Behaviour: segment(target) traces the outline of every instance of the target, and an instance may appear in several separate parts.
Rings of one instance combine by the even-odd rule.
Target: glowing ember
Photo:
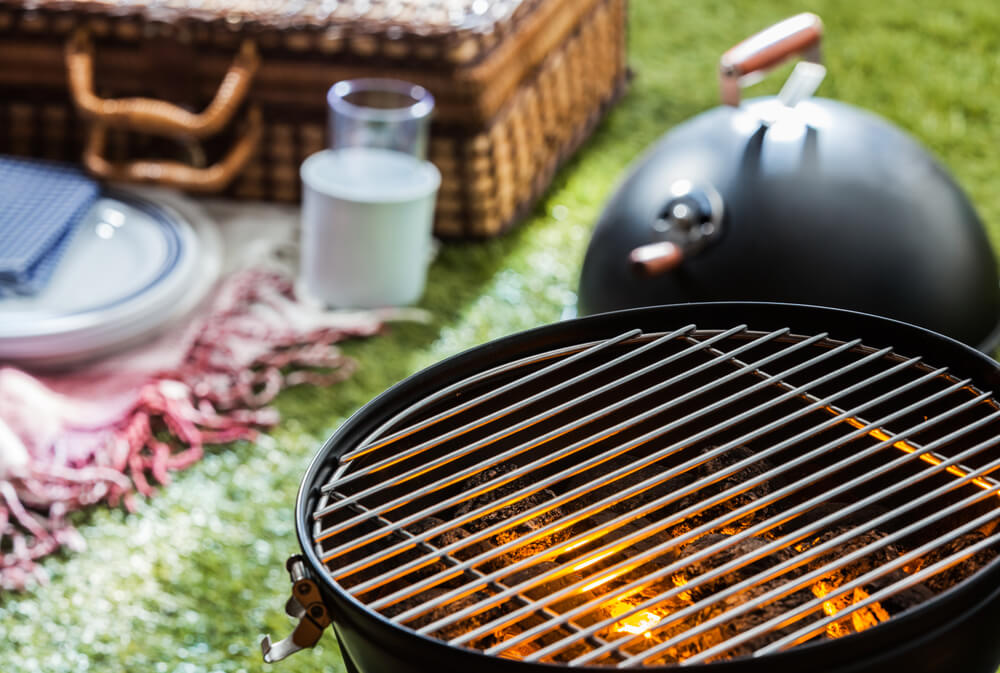
[[[849,632],[844,625],[839,622],[833,622],[827,626],[826,631],[827,637],[833,639],[842,637],[849,634]],[[812,586],[812,592],[817,598],[821,598],[825,596],[830,592],[831,588],[825,581],[821,581]],[[826,615],[831,616],[835,614],[839,611],[835,601],[831,600],[823,601],[823,610]]]
[[[646,611],[634,615],[618,623],[615,628],[616,631],[629,633],[634,635],[643,634],[648,638],[652,636],[647,632],[661,621],[661,617],[651,612]]]
[[[849,625],[843,620],[829,624],[826,631],[827,637],[832,639],[842,637],[851,633],[860,632],[889,619],[889,613],[877,602],[852,612]],[[868,593],[859,587],[851,593],[823,602],[823,610],[826,615],[832,616],[869,597]],[[830,593],[834,589],[827,582],[821,581],[812,586],[812,593],[820,599]]]
[[[677,587],[685,586],[688,582],[685,576],[681,574],[675,574],[671,578],[676,588]],[[679,598],[686,601],[691,601],[692,599],[690,591],[685,591],[678,594]]]

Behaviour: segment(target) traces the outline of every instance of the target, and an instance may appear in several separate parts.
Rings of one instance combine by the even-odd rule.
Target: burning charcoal
[[[690,601],[678,596],[673,596],[668,598],[663,598],[631,616],[625,617],[608,627],[602,637],[609,639],[621,638],[631,633],[641,632],[644,624],[658,623],[662,617],[675,612],[690,605]],[[630,610],[651,600],[660,598],[666,591],[674,588],[674,584],[669,579],[653,583],[623,596],[610,600],[602,605],[594,612],[595,622],[618,617]],[[647,613],[655,616],[650,618]]]
[[[775,564],[791,553],[785,550],[757,560],[725,576],[653,603],[646,609],[610,626],[599,635],[607,639],[615,639],[642,632],[642,628],[664,622],[642,640],[629,645],[637,651],[654,644],[661,643],[693,628],[699,624],[773,588],[785,580],[777,580],[753,586],[722,601],[710,602],[711,595]],[[624,613],[631,607],[646,603],[738,557],[753,553],[768,542],[755,537],[733,543],[710,557],[693,563],[681,572],[655,581],[619,600],[603,606],[597,618],[602,620]],[[780,599],[719,626],[702,636],[673,648],[659,663],[675,663],[723,641],[731,635],[753,627],[809,599],[807,594]],[[691,554],[728,539],[726,535],[706,535],[682,550],[681,554]],[[671,622],[668,616],[688,607],[695,601],[706,600],[705,607],[696,614]],[[622,578],[623,584],[631,579],[627,576]]]
[[[933,598],[934,592],[923,584],[918,584],[882,599],[880,602],[882,606],[890,616],[896,616]],[[905,574],[897,570],[885,579],[884,586],[905,579]]]
[[[570,630],[562,626],[549,629],[537,634],[533,638],[517,644],[499,653],[500,657],[516,660],[521,660],[543,647],[552,644],[574,634]],[[491,647],[497,643],[509,640],[545,621],[537,616],[533,616],[520,622],[507,626],[476,645],[485,649]],[[589,649],[588,645],[574,638],[567,643],[567,649],[557,653],[557,660],[562,661],[570,660],[583,654]]]
[[[564,571],[538,585],[534,585],[523,592],[529,598],[539,600],[568,586],[581,582],[585,578],[582,573]],[[509,587],[516,586],[533,578],[548,572],[553,571],[561,565],[551,561],[544,561],[518,571],[501,579],[502,583]],[[558,610],[564,611],[591,600],[595,595],[590,591],[582,592],[578,590],[571,595],[560,600],[552,605]]]
[[[372,601],[399,591],[418,581],[441,575],[435,587],[451,589],[461,585],[463,581],[462,575],[448,577],[442,574],[454,566],[455,562],[448,563],[430,553],[432,547],[441,548],[468,537],[471,533],[460,527],[448,529],[415,546],[392,555],[383,562],[375,564],[351,576],[348,586],[369,580],[389,572],[397,576],[392,580],[363,593],[365,600]],[[405,527],[405,531],[420,540],[425,532],[443,525],[444,521],[435,517],[427,517]],[[487,541],[481,541],[453,551],[450,555],[459,560],[464,560],[492,548]],[[425,564],[408,571],[396,571],[400,566],[422,558]]]
[[[830,624],[826,627],[826,638],[837,638],[864,630],[887,620],[891,617],[891,609],[920,600],[920,590],[903,593],[892,603],[875,602],[853,611],[852,605],[868,598],[871,594],[901,579],[902,573],[892,572],[841,595],[834,595],[823,603],[823,614],[830,615],[844,612],[844,618]],[[828,574],[814,582],[810,588],[814,598],[822,598],[835,593],[838,588],[898,558],[902,552],[896,545],[888,544],[853,561],[835,566]],[[838,559],[876,543],[887,535],[884,531],[873,530],[861,533],[836,545],[831,551],[809,561],[806,567],[810,570],[817,569],[829,563],[837,563]],[[848,525],[839,528],[828,530],[813,538],[800,543],[794,548],[800,552],[804,552],[852,530]]]
[[[676,596],[672,605],[665,603],[653,606],[654,614],[670,615],[697,602],[704,605],[697,613],[673,622],[666,617],[662,626],[650,632],[649,637],[635,646],[635,651],[667,641],[772,590],[789,580],[787,576],[752,585],[738,593],[716,601],[711,600],[712,595],[772,566],[790,555],[789,550],[780,550],[740,568],[733,572],[699,586],[695,585],[698,577],[739,557],[750,554],[764,546],[768,542],[757,538],[749,538],[734,543],[707,558],[696,561],[679,573],[672,576],[669,587],[682,587],[691,582],[692,588]],[[799,591],[773,601],[740,615],[670,649],[654,663],[660,665],[678,663],[782,614],[812,598],[808,591]],[[778,638],[780,634],[770,633],[750,641],[723,657],[743,656]],[[711,534],[701,537],[682,551],[682,555],[692,554],[726,540],[728,536]],[[658,590],[663,591],[668,587],[659,586]]]
[[[854,605],[869,598],[874,588],[867,587],[857,587],[846,593],[831,597],[823,602],[823,613],[829,616],[843,614],[843,618],[827,625],[826,630],[826,638],[834,639],[862,631],[886,621],[890,618],[890,614],[878,601],[859,608],[853,608]],[[818,598],[823,598],[836,588],[822,580],[811,586],[812,593]]]
[[[497,631],[476,643],[477,647],[488,648],[497,643],[508,640],[533,627],[548,621],[535,612],[503,626]],[[572,634],[563,627],[554,627],[539,634],[531,640],[514,646],[508,651],[501,655],[507,658],[520,659],[536,650]],[[580,573],[563,571],[563,573],[522,591],[522,595],[538,601],[564,588],[582,581],[583,577]],[[556,571],[560,564],[550,561],[544,561],[518,571],[502,579],[501,583],[508,587],[514,587],[546,573]],[[592,599],[595,595],[589,591],[585,592],[575,591],[569,596],[550,604],[549,607],[557,612],[564,612]],[[576,644],[577,656],[584,651],[585,646]]]
[[[930,599],[934,595],[928,588],[920,585],[910,587],[862,607],[854,609],[852,607],[876,593],[906,579],[906,572],[894,570],[841,596],[837,596],[823,603],[823,613],[827,615],[843,613],[844,618],[830,624],[826,628],[826,637],[832,639],[863,631]],[[834,589],[826,581],[822,580],[810,587],[814,596],[821,598]]]
[[[808,528],[811,524],[834,514],[839,514],[849,507],[851,503],[832,502],[819,504],[806,512],[797,516],[771,533],[776,537],[795,531]],[[833,521],[831,525],[845,529],[852,528],[870,521],[887,513],[887,509],[878,505],[870,505],[848,515],[841,516]]]
[[[875,593],[906,579],[906,573],[896,569],[849,593],[824,603],[824,613],[829,615],[844,611],[845,617],[827,627],[826,634],[827,638],[835,638],[865,630],[928,600],[933,596],[933,592],[924,586],[918,584],[851,612],[851,606],[866,599]],[[813,594],[820,598],[828,589],[822,582],[812,587]]]
[[[679,573],[675,582],[694,581],[699,577],[738,558],[750,555],[769,543],[765,540],[751,537],[732,543],[708,557],[694,562]],[[778,549],[727,574],[692,589],[691,595],[694,600],[701,600],[731,585],[755,575],[788,558],[791,553],[785,549]],[[687,545],[682,551],[682,556],[688,556],[719,543],[725,543],[730,536],[714,534],[708,534]]]
[[[769,480],[730,497],[725,501],[690,516],[679,526],[675,534],[691,530],[762,498],[781,485]],[[683,497],[675,506],[675,511],[680,511],[699,504],[727,490],[759,476],[773,468],[767,460],[759,460],[748,465],[739,471]],[[692,470],[695,479],[707,478],[747,458],[754,456],[755,452],[745,447],[739,446],[727,451]],[[728,522],[721,532],[732,534],[749,527],[769,515],[769,508],[765,507],[735,521]]]
[[[660,463],[654,463],[615,480],[604,487],[590,493],[591,503],[603,499],[613,499],[608,508],[617,514],[628,513],[661,499],[670,501],[669,496],[677,490],[692,482],[694,478],[690,473],[683,473],[663,481],[661,476],[668,468]],[[661,479],[643,490],[625,497],[618,495],[622,490],[655,477]],[[630,459],[618,457],[609,470],[632,464]],[[646,514],[657,511],[651,508]]]
[[[606,475],[615,471],[632,467],[637,458],[628,454],[613,457],[598,465],[571,476],[557,485],[559,493],[564,493],[582,486],[589,486],[594,489],[578,497],[585,504],[591,504],[618,494],[625,489],[648,479],[662,475],[668,468],[662,463],[655,463],[621,476],[611,481]],[[617,501],[613,506],[624,511],[629,511],[642,504],[668,494],[683,484],[691,482],[692,478],[685,473],[651,486],[647,490],[630,496],[628,503],[620,498],[612,498]]]
[[[697,625],[698,615],[693,615],[680,619],[670,618],[675,613],[690,606],[690,602],[677,596],[662,600],[629,616],[622,616],[628,611],[674,586],[670,583],[644,591],[634,593],[619,600],[609,603],[602,607],[600,619],[621,618],[596,634],[601,638],[607,640],[629,639],[628,645],[623,644],[622,649],[633,654],[668,640],[685,632]],[[660,664],[671,664],[696,653],[701,649],[683,643],[679,648],[671,648],[656,663]]]
[[[439,549],[453,544],[467,538],[472,534],[464,528],[460,527],[450,528],[426,541]],[[454,550],[451,554],[462,561],[486,552],[494,547],[488,540],[482,540]],[[422,532],[440,526],[446,522],[435,517],[428,517],[406,527],[408,531],[416,535]]]
[[[611,523],[623,514],[607,510],[603,510],[592,515],[573,526],[571,530],[571,537],[594,536],[589,542],[557,558],[561,562],[581,556],[588,552],[620,539],[634,535],[640,536],[621,552],[608,558],[595,567],[603,567],[643,552],[668,541],[669,537],[662,532],[643,532],[652,525],[651,521],[643,517],[622,523]],[[668,547],[651,560],[661,565],[666,565],[677,559],[677,549]]]
[[[519,624],[512,624],[492,634],[488,639],[476,643],[476,646],[483,649],[487,649],[495,645],[513,638],[524,632],[528,627],[523,627]],[[540,646],[532,640],[529,640],[510,647],[509,649],[501,651],[497,656],[508,659],[515,660],[521,660],[538,650]]]
[[[445,524],[445,521],[436,517],[430,516],[419,520],[405,527],[405,530],[411,534],[418,537],[423,533],[431,529]],[[437,546],[442,546],[435,540],[440,540],[451,533],[461,531],[458,537],[466,537],[469,533],[460,528],[448,530],[427,541]]]
[[[555,497],[551,490],[545,489],[530,494],[512,503],[484,515],[466,524],[465,528],[472,533],[512,518]],[[490,543],[499,546],[546,526],[562,517],[561,508],[555,507],[538,515],[511,529],[502,530],[489,538]],[[543,551],[569,537],[569,530],[564,528],[538,539],[533,540],[504,554],[501,564],[510,563]],[[501,485],[462,504],[455,514],[461,515],[489,504],[517,492],[523,485],[516,480]],[[495,479],[517,468],[510,464],[501,464],[479,473],[463,483],[463,490],[468,490]]]
[[[445,589],[431,588],[397,602],[381,609],[382,614],[388,617],[393,618],[418,606],[427,602],[435,600],[447,592]],[[429,623],[430,619],[423,620]]]
[[[437,606],[405,623],[413,629],[421,628],[481,602],[486,609],[446,625],[435,631],[432,635],[447,640],[455,638],[495,619],[515,607],[510,601],[498,604],[491,600],[492,591],[481,589],[467,595]],[[382,611],[387,617],[400,614],[423,603],[434,601],[446,592],[432,588]]]
[[[685,644],[686,647],[694,649],[699,653],[730,640],[735,636],[778,618],[814,597],[807,591],[798,591],[781,597],[741,614],[735,615],[729,620],[702,634],[694,641]],[[759,584],[755,584],[740,592],[708,606],[700,612],[696,619],[699,624],[724,613],[732,610],[775,589],[783,583],[780,579]],[[736,646],[722,655],[712,659],[714,661],[746,656],[776,640],[802,625],[797,623],[783,630],[771,630]]]
[[[935,594],[945,590],[967,578],[995,558],[999,552],[993,548],[985,548],[945,570],[933,575],[924,582],[925,586]],[[965,534],[935,549],[904,568],[906,572],[913,574],[965,549],[976,544],[986,538],[985,534],[979,531],[974,531]]]
[[[902,555],[902,550],[894,544],[887,544],[848,564],[838,566],[820,580],[835,588],[890,562]],[[877,529],[856,534],[852,537],[837,544],[830,550],[816,558],[810,559],[807,568],[813,570],[875,543],[884,538],[887,534]],[[794,545],[797,552],[805,552],[851,530],[848,526],[828,530],[813,538]]]

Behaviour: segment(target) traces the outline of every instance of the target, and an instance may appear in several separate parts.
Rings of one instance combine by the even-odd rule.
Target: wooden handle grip
[[[97,124],[110,127],[127,128],[141,132],[178,138],[202,138],[216,134],[229,122],[246,96],[260,61],[253,40],[245,40],[210,104],[201,113],[193,113],[165,101],[143,98],[103,99],[95,94],[93,76],[94,49],[86,29],[78,29],[67,43],[65,54],[71,98],[78,109]]]
[[[720,60],[720,84],[723,104],[739,105],[741,81],[745,76],[773,68],[795,55],[801,55],[811,60],[819,61],[819,46],[822,38],[823,26],[821,19],[813,13],[802,13],[784,20],[744,40],[724,53]]]
[[[646,278],[657,276],[670,271],[677,267],[683,260],[684,255],[682,249],[674,243],[664,241],[641,246],[632,250],[629,256],[629,263],[634,273]]]
[[[251,108],[248,120],[248,129],[223,159],[214,165],[204,168],[196,168],[172,161],[153,161],[141,160],[119,163],[110,162],[103,156],[108,126],[98,122],[92,125],[84,152],[83,161],[88,170],[102,179],[118,181],[149,183],[173,187],[192,192],[211,193],[220,191],[226,187],[242,169],[253,155],[262,135],[262,116],[258,108]]]

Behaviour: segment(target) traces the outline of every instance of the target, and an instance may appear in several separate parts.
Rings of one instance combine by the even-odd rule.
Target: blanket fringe
[[[204,445],[254,438],[260,429],[273,426],[279,421],[277,411],[267,406],[282,389],[298,384],[329,385],[350,377],[357,365],[334,345],[345,338],[369,336],[382,330],[380,313],[330,314],[296,303],[291,281],[275,271],[249,270],[233,274],[221,285],[180,366],[150,375],[126,415],[108,428],[88,429],[90,442],[99,437],[84,459],[59,460],[64,456],[80,453],[28,445],[29,463],[3,467],[3,441],[0,445],[0,589],[22,589],[32,581],[45,581],[47,575],[35,562],[63,547],[79,550],[84,542],[66,518],[66,513],[101,502],[134,510],[134,493],[150,498],[155,492],[154,484],[169,485],[171,472],[185,469],[202,459]]]

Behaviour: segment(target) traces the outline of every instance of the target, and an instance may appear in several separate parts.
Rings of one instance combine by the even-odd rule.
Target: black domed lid
[[[611,199],[595,231],[584,264],[580,287],[580,312],[591,313],[644,305],[725,300],[779,301],[839,307],[873,313],[920,325],[983,349],[992,349],[1000,336],[996,331],[1000,307],[1000,281],[991,247],[973,206],[945,169],[911,137],[879,117],[835,101],[812,99],[791,110],[779,108],[775,99],[757,99],[737,108],[720,106],[670,131],[639,163]],[[649,279],[631,272],[626,261],[635,248],[665,239],[654,224],[671,198],[670,186],[679,180],[710,186],[720,194],[724,212],[719,238],[686,256],[676,268]]]

